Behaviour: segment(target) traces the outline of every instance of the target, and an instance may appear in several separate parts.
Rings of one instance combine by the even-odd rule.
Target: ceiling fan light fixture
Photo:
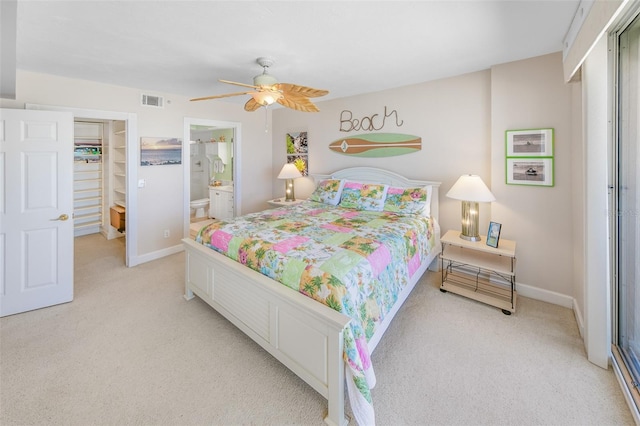
[[[260,91],[258,92],[251,93],[251,95],[255,101],[259,104],[263,106],[267,106],[273,104],[283,96],[279,92],[265,91]]]
[[[271,75],[270,75],[265,72],[265,73],[255,76],[253,80],[254,84],[254,86],[272,86],[278,83],[277,79]]]
[[[279,83],[277,79],[267,73],[268,69],[274,62],[271,58],[261,57],[256,60],[259,65],[263,67],[263,73],[254,77],[253,81],[254,85],[227,80],[219,79],[220,82],[252,89],[248,91],[203,97],[191,99],[191,101],[195,101],[224,98],[242,95],[250,95],[251,97],[245,104],[244,109],[248,112],[252,112],[257,110],[262,106],[266,108],[276,102],[285,107],[304,112],[317,112],[320,110],[308,99],[328,95],[328,90],[321,90],[289,83]]]

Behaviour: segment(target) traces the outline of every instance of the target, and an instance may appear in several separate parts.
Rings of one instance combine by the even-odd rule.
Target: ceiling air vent
[[[163,108],[164,106],[164,101],[163,97],[152,95],[142,94],[142,98],[141,99],[142,105],[147,106],[149,106],[159,108]]]

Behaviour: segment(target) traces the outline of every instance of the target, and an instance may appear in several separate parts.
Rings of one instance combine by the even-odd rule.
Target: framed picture
[[[498,247],[498,245],[501,229],[501,224],[496,222],[490,222],[486,243],[489,246],[496,248]]]
[[[140,137],[140,166],[172,165],[177,165],[181,164],[182,154],[182,140],[178,138],[164,137]]]
[[[505,131],[506,149],[506,157],[553,157],[554,142],[553,137],[554,131],[551,127],[547,129],[511,130]]]
[[[507,158],[506,163],[506,184],[538,186],[554,186],[554,181],[553,158]]]
[[[287,163],[293,163],[303,176],[308,176],[308,136],[306,131],[302,131],[300,132],[290,132],[286,134]]]

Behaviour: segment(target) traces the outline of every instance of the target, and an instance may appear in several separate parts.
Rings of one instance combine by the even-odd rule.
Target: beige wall
[[[286,160],[285,137],[287,132],[307,130],[309,143],[309,173],[329,173],[342,168],[354,166],[369,166],[383,168],[416,179],[441,180],[440,221],[443,231],[450,229],[459,229],[461,202],[443,197],[460,175],[467,173],[479,174],[490,187],[490,154],[489,148],[490,128],[490,71],[483,71],[451,78],[390,90],[318,103],[321,112],[312,114],[283,109],[273,110],[273,159],[274,197],[283,196],[283,184],[274,179]],[[384,158],[363,158],[347,156],[330,151],[327,146],[332,142],[348,135],[370,133],[365,131],[340,132],[340,119],[342,110],[351,111],[355,119],[376,114],[380,123],[386,105],[388,114],[395,109],[403,126],[397,126],[394,119],[388,118],[385,125],[379,132],[412,134],[422,137],[422,150],[413,154]],[[296,194],[298,198],[306,197],[312,192],[313,186],[299,178],[296,182]],[[481,230],[485,233],[489,218],[490,205],[481,206]]]
[[[242,130],[241,153],[242,207],[243,213],[262,209],[262,201],[272,192],[271,183],[271,138],[264,130],[264,115],[260,112],[250,114],[243,110],[242,105],[223,102],[190,102],[186,97],[163,93],[152,93],[165,97],[166,106],[162,109],[140,106],[140,97],[142,90],[29,72],[19,70],[17,74],[17,100],[0,99],[0,106],[6,108],[23,108],[26,103],[132,113],[137,114],[138,136],[170,136],[184,138],[184,118],[189,117],[225,121],[241,122]],[[138,216],[136,223],[138,230],[137,252],[129,255],[135,257],[146,257],[150,254],[181,245],[184,229],[184,170],[181,166],[137,167],[138,179],[146,180],[146,187],[138,190]],[[162,232],[169,228],[171,237],[165,239]],[[129,142],[139,144],[139,140]]]
[[[572,130],[572,93],[571,84],[564,84],[561,53],[554,54],[493,66],[492,71],[492,189],[497,199],[492,206],[492,216],[495,221],[503,223],[504,237],[517,240],[518,266],[518,281],[542,289],[570,296],[574,294],[572,276],[572,239],[574,219],[572,212],[573,177]],[[505,129],[554,128],[554,187],[531,187],[505,184]]]
[[[488,70],[396,89],[318,103],[321,113],[308,114],[282,109],[273,111],[273,197],[283,196],[282,185],[275,178],[286,158],[284,137],[287,132],[308,131],[310,173],[328,173],[348,166],[372,166],[384,168],[412,178],[442,181],[440,200],[440,223],[443,230],[460,229],[460,202],[446,198],[445,194],[462,173],[479,174],[496,195],[497,202],[481,205],[480,230],[485,234],[489,220],[503,223],[502,237],[517,240],[517,277],[519,293],[571,307],[574,291],[572,277],[572,152],[572,87],[564,83],[561,52],[497,66]],[[340,132],[340,119],[342,110],[350,110],[355,118],[383,114],[385,105],[388,111],[395,110],[404,124],[399,127],[388,119],[385,127],[377,131],[413,134],[422,137],[423,148],[419,153],[387,158],[361,158],[342,155],[328,151],[328,144],[337,139],[367,131]],[[554,127],[556,136],[555,161],[555,186],[551,188],[505,185],[504,130]],[[300,178],[296,183],[296,193],[299,198],[309,195],[314,186]]]

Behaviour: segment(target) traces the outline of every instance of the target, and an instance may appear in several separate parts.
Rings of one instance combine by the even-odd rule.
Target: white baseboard
[[[515,288],[519,296],[526,297],[546,302],[576,310],[574,306],[574,298],[563,294],[516,282]],[[480,276],[485,279],[490,278],[492,284],[498,285],[504,287],[505,289],[509,289],[511,284],[507,281],[495,275],[490,276],[483,271]],[[477,272],[477,268],[462,266],[457,268],[471,275],[475,275]]]
[[[584,339],[584,320],[573,297],[547,290],[523,284],[517,284],[516,288],[519,295],[569,308],[573,311],[581,337]]]
[[[574,315],[578,326],[581,338],[584,340],[584,320],[580,311],[578,308],[577,303],[574,298],[573,309]]]
[[[554,304],[573,309],[574,307],[574,299],[569,296],[555,292],[523,284],[517,283],[516,288],[518,295]]]
[[[145,254],[141,256],[131,257],[129,265],[130,267],[138,265],[144,263],[162,258],[185,250],[183,244],[179,244],[171,247]]]

